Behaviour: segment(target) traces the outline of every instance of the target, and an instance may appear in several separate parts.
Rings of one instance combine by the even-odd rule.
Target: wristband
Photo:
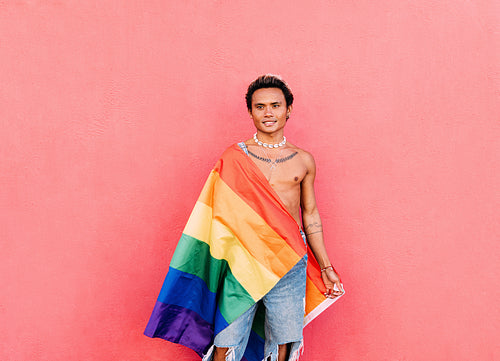
[[[333,271],[333,266],[329,265],[331,266],[327,266],[321,269],[321,272],[323,272],[329,268],[331,268]]]

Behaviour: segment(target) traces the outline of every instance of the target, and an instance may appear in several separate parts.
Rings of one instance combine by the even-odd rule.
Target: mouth
[[[274,120],[267,120],[269,121],[264,121],[262,122],[264,126],[271,126],[275,124],[277,122]]]

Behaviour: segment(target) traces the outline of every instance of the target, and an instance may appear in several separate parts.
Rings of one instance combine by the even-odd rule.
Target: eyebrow
[[[283,102],[279,101],[275,101],[277,102],[268,103],[272,105],[276,104],[280,104]],[[261,105],[265,105],[265,103],[255,103],[254,106]]]

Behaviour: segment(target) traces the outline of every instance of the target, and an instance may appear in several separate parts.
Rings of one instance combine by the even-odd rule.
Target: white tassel
[[[202,360],[203,361],[211,361],[212,359],[212,353],[213,355],[215,345],[212,345],[208,351],[206,355],[205,354]]]
[[[235,347],[229,347],[226,353],[225,358],[226,361],[236,361],[235,358]],[[212,361],[213,353],[214,353],[215,345],[212,345],[208,351],[206,355],[203,356],[202,361]]]
[[[235,358],[235,347],[230,347],[226,353],[225,358],[226,361],[236,361]]]
[[[262,361],[272,361],[273,359],[273,353],[271,352],[270,354],[265,357]],[[276,359],[275,357],[276,361],[278,359],[279,345],[277,345],[276,348]]]
[[[303,342],[302,340],[299,347],[291,356],[290,355],[289,361],[298,361],[300,356],[303,354],[304,347]]]

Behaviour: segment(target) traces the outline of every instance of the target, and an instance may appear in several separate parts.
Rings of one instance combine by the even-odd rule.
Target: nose
[[[265,116],[268,117],[272,117],[273,115],[272,111],[272,107],[270,106],[266,106],[265,111]]]

